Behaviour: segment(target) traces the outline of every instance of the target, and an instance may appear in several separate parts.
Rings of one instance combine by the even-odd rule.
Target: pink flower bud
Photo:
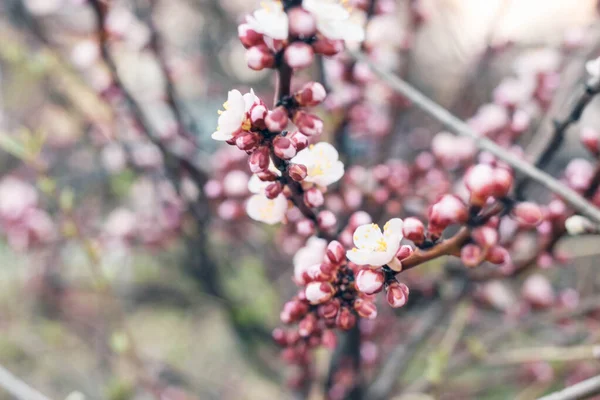
[[[377,316],[377,310],[376,305],[372,302],[361,298],[357,298],[354,302],[354,308],[360,317],[367,319],[375,319]]]
[[[311,282],[306,286],[305,290],[305,294],[307,299],[311,304],[315,305],[324,303],[331,299],[335,293],[335,290],[332,284],[327,282]]]
[[[383,288],[385,277],[384,273],[381,270],[363,269],[359,271],[356,277],[356,285],[359,291],[369,295],[374,294],[380,292]]]
[[[467,244],[462,248],[461,253],[461,260],[465,266],[470,268],[478,266],[483,260],[482,259],[483,253],[481,248],[474,244]]]
[[[281,346],[285,346],[288,344],[287,339],[287,335],[285,331],[283,329],[279,328],[275,328],[272,332],[272,337],[277,344]]]
[[[288,172],[291,178],[295,181],[300,182],[306,178],[307,174],[307,167],[301,164],[291,164],[288,169]]]
[[[246,60],[248,67],[254,70],[259,71],[263,69],[273,67],[275,63],[275,59],[273,55],[267,46],[263,44],[259,44],[250,48],[246,52]]]
[[[302,337],[307,337],[311,335],[314,331],[316,327],[317,323],[317,320],[314,314],[310,314],[306,315],[300,322],[298,328],[299,335]]]
[[[412,247],[408,245],[402,245],[399,249],[396,254],[396,258],[401,261],[412,255],[413,251]]]
[[[250,151],[256,148],[261,141],[261,137],[258,133],[252,132],[243,132],[235,138],[235,143],[238,148],[244,151]]]
[[[310,220],[305,218],[297,222],[296,227],[297,232],[301,235],[307,237],[315,233],[315,226],[314,222]]]
[[[331,211],[327,210],[323,210],[317,215],[317,219],[319,227],[324,230],[329,230],[335,227],[337,220],[335,216]]]
[[[279,182],[275,182],[270,184],[265,188],[265,196],[270,199],[274,199],[280,195],[283,189],[283,185]]]
[[[309,311],[308,305],[304,302],[297,300],[292,300],[285,303],[282,310],[280,314],[280,318],[283,323],[290,323],[298,321],[301,318]]]
[[[302,111],[297,111],[294,116],[293,121],[301,133],[307,136],[313,136],[322,134],[323,128],[323,121],[315,115]]]
[[[281,136],[277,136],[273,141],[273,149],[276,156],[282,159],[287,160],[293,158],[296,154],[296,150],[291,141],[286,137]]]
[[[527,278],[522,287],[522,294],[525,300],[529,302],[533,306],[537,308],[545,308],[550,306],[554,303],[555,297],[554,290],[546,277],[538,274],[534,274]]]
[[[311,65],[313,61],[314,57],[313,47],[303,42],[294,42],[285,49],[284,56],[285,61],[292,69],[302,69],[307,67]]]
[[[264,171],[268,169],[270,159],[269,156],[269,149],[265,146],[261,146],[252,153],[249,158],[248,161],[250,169],[253,173],[258,173]]]
[[[290,140],[298,152],[304,149],[308,146],[308,139],[305,135],[298,131],[295,131],[287,136]]]
[[[221,182],[217,180],[211,179],[205,184],[204,188],[204,192],[206,196],[210,199],[214,199],[219,197],[222,196],[223,192],[223,186]]]
[[[245,48],[249,48],[258,45],[263,44],[263,35],[251,29],[248,24],[240,24],[238,27],[238,36],[241,42]]]
[[[409,289],[405,284],[398,282],[393,282],[386,286],[386,299],[389,305],[394,308],[398,308],[404,306],[408,299],[409,293]]]
[[[487,226],[480,226],[482,227],[475,228],[472,233],[472,237],[475,242],[479,245],[484,248],[489,248],[496,245],[499,240],[499,235],[497,230],[491,227]]]
[[[278,176],[273,172],[267,169],[268,170],[261,171],[256,173],[260,180],[265,182],[269,181],[273,181],[277,180]]]
[[[344,44],[342,40],[333,40],[322,37],[319,37],[312,45],[315,53],[320,54],[327,56],[332,56],[337,54],[344,49]]]
[[[345,249],[343,245],[339,242],[334,240],[327,245],[326,255],[330,262],[334,264],[339,264],[343,263],[346,259],[345,254]]]
[[[322,192],[318,189],[313,187],[305,192],[304,195],[304,200],[305,204],[309,207],[316,208],[322,206],[324,202],[324,197]]]
[[[325,89],[323,85],[317,82],[308,82],[295,94],[295,98],[298,104],[303,107],[311,107],[316,106],[320,104],[324,101],[327,94]]]
[[[600,152],[600,131],[595,129],[589,128],[582,128],[580,135],[580,139],[583,145],[593,154],[598,155]]]
[[[339,299],[333,299],[318,306],[317,311],[320,317],[327,319],[332,319],[336,317],[340,309],[341,304]]]
[[[448,225],[456,223],[462,223],[466,221],[468,216],[468,212],[466,206],[458,197],[451,195],[444,195],[441,199],[429,208],[429,231],[434,234],[440,234]]]
[[[493,176],[493,193],[492,195],[496,198],[502,198],[506,196],[509,192],[512,186],[513,182],[513,177],[510,171],[502,168],[495,168]]]
[[[259,129],[266,129],[265,119],[268,113],[267,107],[263,104],[257,103],[250,108],[249,115],[250,120],[253,126]]]
[[[504,247],[498,246],[494,246],[489,249],[486,257],[486,261],[490,262],[490,263],[499,265],[506,264],[510,263],[510,256],[508,252]]]
[[[403,233],[404,237],[418,245],[424,241],[425,237],[425,227],[423,223],[418,219],[413,217],[408,218],[404,219],[403,229]]]
[[[268,113],[265,119],[265,124],[268,129],[272,132],[280,132],[284,130],[287,126],[288,122],[288,114],[286,108],[282,106],[278,106],[273,110]]]
[[[302,38],[309,38],[313,36],[316,32],[316,23],[315,19],[311,13],[307,11],[300,7],[296,7],[291,9],[288,13],[289,27],[290,34]]]
[[[518,203],[511,211],[511,216],[518,222],[523,225],[528,226],[536,226],[542,222],[543,216],[542,212],[540,208],[537,204],[529,202]]]
[[[336,326],[341,329],[348,330],[352,328],[356,323],[356,316],[346,307],[342,307],[338,313],[336,319]]]
[[[372,222],[372,218],[371,217],[367,212],[363,211],[358,211],[354,213],[353,213],[350,218],[348,224],[348,229],[354,232],[354,231],[358,226],[368,224]]]
[[[490,165],[484,164],[478,164],[471,168],[466,172],[464,180],[467,188],[471,193],[471,198],[470,202],[475,205],[483,206],[487,200],[487,198],[493,194],[495,190],[494,170]]]

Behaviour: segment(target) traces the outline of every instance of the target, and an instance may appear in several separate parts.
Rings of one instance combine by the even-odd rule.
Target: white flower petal
[[[246,210],[250,218],[271,225],[281,222],[284,218],[288,207],[287,199],[281,194],[273,200],[269,199],[263,195],[256,194],[249,199],[246,206]]]
[[[353,236],[353,240],[355,245],[358,249],[364,249],[373,251],[380,247],[384,247],[385,243],[384,238],[379,226],[376,224],[366,224],[358,227],[355,231]]]

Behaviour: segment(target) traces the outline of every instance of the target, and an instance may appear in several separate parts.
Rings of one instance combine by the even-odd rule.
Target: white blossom
[[[297,251],[293,258],[294,272],[294,279],[299,284],[303,284],[305,283],[302,277],[303,273],[307,271],[311,266],[322,263],[325,256],[328,243],[326,240],[314,236],[309,238],[305,246]]]
[[[255,194],[247,201],[246,208],[247,214],[253,219],[271,225],[281,222],[284,218],[288,208],[288,202],[286,198],[283,194],[279,194],[275,199],[268,199],[264,193],[265,189],[271,182],[265,182],[259,179],[257,175],[253,175],[248,182],[248,190]]]
[[[217,130],[212,134],[212,138],[219,141],[226,141],[232,139],[237,132],[250,129],[251,124],[247,113],[255,102],[258,101],[253,91],[243,95],[237,90],[232,90],[228,92],[228,99],[223,105],[225,111],[219,111],[219,115]]]
[[[288,38],[288,16],[284,11],[281,2],[275,1],[265,1],[261,3],[262,7],[254,12],[252,15],[247,17],[247,22],[251,29],[257,32],[267,36],[273,39],[284,40]]]
[[[577,215],[575,215],[568,218],[565,222],[565,227],[568,233],[574,236],[583,234],[590,230],[593,226],[590,220],[584,217]]]
[[[356,247],[346,253],[348,259],[358,265],[369,265],[375,267],[379,267],[390,263],[397,264],[396,254],[400,246],[400,242],[403,237],[402,231],[403,225],[403,221],[397,217],[388,221],[384,226],[383,234],[377,224],[368,224],[359,226],[354,233],[353,238]]]
[[[338,160],[339,156],[337,151],[330,143],[320,142],[301,151],[291,160],[292,163],[306,165],[308,174],[304,181],[311,182],[321,186],[327,186],[341,179],[344,174],[344,166],[342,162]]]
[[[304,0],[301,7],[313,14],[316,19],[318,31],[329,39],[350,41],[355,42],[360,42],[364,40],[365,36],[364,27],[360,24],[355,22],[350,19],[350,13],[344,5],[344,1],[326,0]]]

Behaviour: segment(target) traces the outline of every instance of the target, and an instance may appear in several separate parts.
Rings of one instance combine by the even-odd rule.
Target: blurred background
[[[0,366],[52,399],[287,399],[286,373],[269,333],[278,325],[281,306],[294,292],[292,256],[301,244],[296,236],[248,220],[243,209],[249,175],[243,153],[210,139],[228,89],[253,90],[264,99],[272,98],[274,73],[248,69],[236,27],[260,2],[241,0],[114,0],[102,2],[100,11],[87,0],[3,0],[0,5],[0,277]],[[382,2],[386,11],[374,16],[367,29],[367,46],[377,59],[463,118],[470,119],[485,104],[502,95],[499,85],[520,70],[553,71],[542,101],[522,107],[533,122],[521,140],[533,154],[555,115],[563,115],[573,92],[585,81],[584,62],[600,54],[597,0],[399,0]],[[363,125],[355,122],[366,111],[346,102],[348,86],[336,85],[336,68],[348,60],[342,55],[301,73],[298,82],[321,77],[329,81],[334,100],[320,111],[326,126],[323,140],[335,142],[347,157],[347,168],[354,164],[368,167],[392,159],[412,160],[442,128],[419,111],[397,101],[383,105]],[[441,398],[535,398],[524,392],[533,385],[544,390],[593,375],[600,370],[596,360],[579,360],[574,364],[528,363],[488,368],[486,376],[469,369],[455,392],[440,394]],[[597,239],[561,243],[575,254],[576,271],[554,270],[545,275],[557,283],[556,296],[570,296],[563,289],[576,287],[580,296],[594,294],[598,286],[595,270]],[[421,304],[380,319],[370,328],[374,335],[361,350],[374,366],[364,374],[373,374],[382,356],[398,342],[398,336],[420,317]],[[535,328],[511,338],[520,344],[593,343],[600,331],[599,319],[580,317],[571,333]],[[478,317],[492,328],[518,300],[521,281],[491,288],[499,302],[483,309]],[[549,171],[558,174],[571,159],[585,154],[578,141],[578,127],[570,135]],[[439,264],[408,278],[427,293]],[[431,359],[425,353],[403,379],[410,382],[420,377]],[[581,126],[599,127],[599,106],[593,102],[584,115]],[[326,371],[330,353],[320,349],[316,358],[318,372]],[[384,85],[373,85],[370,94],[375,99],[386,99]],[[505,84],[506,96],[518,96],[520,85]],[[423,20],[417,28],[411,21],[416,9]],[[531,195],[543,200],[546,195],[532,186]],[[0,389],[0,399],[14,398]],[[104,18],[104,29],[98,27],[99,14]],[[366,18],[358,8],[356,18]]]

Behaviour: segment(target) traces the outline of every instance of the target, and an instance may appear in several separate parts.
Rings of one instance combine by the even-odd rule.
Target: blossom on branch
[[[403,225],[402,219],[394,218],[387,222],[384,226],[383,233],[377,224],[368,224],[359,226],[354,233],[353,238],[356,247],[346,253],[347,258],[354,263],[358,265],[369,265],[373,267],[380,267],[387,264],[393,269],[401,269],[401,264],[396,258],[396,254],[400,247],[400,242],[403,237],[402,231]]]
[[[344,164],[339,159],[339,155],[336,149],[331,144],[324,142],[320,142],[301,151],[290,161],[293,163],[307,166],[307,176],[304,181],[314,183],[320,186],[327,186],[340,180],[344,174]]]

